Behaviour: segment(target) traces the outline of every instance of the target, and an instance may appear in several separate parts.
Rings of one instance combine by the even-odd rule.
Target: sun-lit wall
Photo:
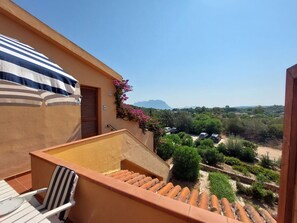
[[[135,137],[127,130],[120,130],[87,139],[81,140],[72,143],[56,146],[43,152],[52,156],[78,165],[102,173],[114,172],[112,171],[120,170],[123,165],[130,166],[132,171],[138,169],[142,169],[147,175],[153,175],[165,181],[167,181],[169,173],[169,165],[167,164],[154,153],[144,146],[144,144]],[[129,165],[126,163],[132,163],[135,165]]]
[[[211,223],[215,222],[226,223],[239,223],[238,221],[198,208],[192,206],[137,187],[104,175],[95,171],[81,166],[66,160],[61,159],[54,156],[45,151],[40,151],[31,152],[32,174],[32,184],[34,189],[45,187],[48,185],[51,175],[56,165],[62,165],[74,170],[79,176],[77,187],[74,198],[76,203],[71,209],[69,217],[72,222],[105,223],[134,223],[143,222],[166,223],[184,223],[188,222],[197,223]]]

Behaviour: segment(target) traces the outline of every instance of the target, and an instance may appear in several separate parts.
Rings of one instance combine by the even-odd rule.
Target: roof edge
[[[95,69],[100,71],[107,77],[113,79],[122,80],[123,78],[122,76],[86,51],[84,50],[74,43],[35,17],[10,0],[4,0],[0,2],[0,12],[4,14],[12,19],[16,22],[21,24],[25,26],[38,35],[54,44],[55,45],[65,50],[80,60],[86,63]]]

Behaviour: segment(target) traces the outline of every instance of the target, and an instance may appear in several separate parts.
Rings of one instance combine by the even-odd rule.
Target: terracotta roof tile
[[[150,177],[146,177],[142,179],[141,180],[134,183],[133,185],[136,186],[140,187],[144,184],[152,180],[152,178]]]
[[[190,191],[188,187],[184,187],[181,192],[177,198],[178,201],[186,202],[187,199],[190,194]]]
[[[202,192],[199,197],[199,203],[198,207],[203,209],[208,210],[208,194],[206,192]]]
[[[156,184],[148,190],[151,190],[149,191],[156,192],[166,184],[164,181],[162,181]]]
[[[267,210],[260,208],[259,211],[260,215],[265,219],[267,223],[277,223],[277,221],[269,214]]]
[[[210,200],[210,210],[213,212],[215,212],[219,214],[221,213],[221,209],[220,206],[219,201],[216,195],[211,195]]]
[[[237,217],[238,215],[238,220],[239,220],[245,223],[252,223],[249,219],[247,215],[247,214],[242,206],[237,202],[236,202],[235,206]]]
[[[253,221],[255,223],[265,223],[264,219],[261,217],[260,216],[258,212],[256,211],[254,207],[248,204],[247,205],[246,203],[245,208],[250,217]]]
[[[131,171],[126,170],[122,170],[117,172],[106,175],[114,178],[155,193],[183,202],[187,203],[194,206],[220,214],[232,219],[241,221],[245,223],[276,223],[275,219],[264,209],[259,209],[259,214],[256,209],[250,205],[246,205],[243,208],[238,202],[234,204],[234,209],[226,198],[222,198],[220,202],[216,195],[209,196],[206,192],[202,192],[199,196],[199,191],[195,189],[191,191],[186,187],[182,188],[179,185],[175,186],[170,182],[166,184],[164,181],[160,181],[156,178],[147,177],[138,173],[134,173]]]
[[[181,189],[182,188],[178,185],[174,187],[166,196],[170,198],[175,198],[180,191]]]
[[[133,184],[138,181],[146,177],[144,176],[146,175],[140,175],[127,181],[127,183],[132,184]]]
[[[191,194],[188,202],[190,205],[197,206],[197,204],[199,192],[198,190],[193,190]]]
[[[229,202],[226,198],[222,198],[221,201],[222,206],[222,210],[225,216],[231,218],[231,219],[235,219],[234,212],[233,214],[232,208]]]
[[[160,189],[157,193],[161,195],[165,195],[173,188],[173,184],[171,183],[167,183],[164,187]]]
[[[153,179],[146,183],[141,186],[141,188],[145,189],[149,189],[150,188],[159,182],[160,181],[156,178]]]

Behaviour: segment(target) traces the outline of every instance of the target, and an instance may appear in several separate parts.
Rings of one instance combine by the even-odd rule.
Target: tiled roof
[[[276,223],[276,221],[266,210],[261,208],[257,210],[252,206],[247,204],[243,207],[242,205],[237,202],[232,204],[225,198],[219,200],[216,195],[212,195],[209,197],[207,193],[203,192],[199,194],[199,191],[195,189],[191,191],[186,187],[182,188],[178,185],[174,186],[171,182],[167,183],[156,178],[147,177],[145,175],[126,170],[122,170],[106,175],[114,178],[119,180],[130,184],[176,200],[187,203],[194,206],[237,220],[241,221],[245,223]]]

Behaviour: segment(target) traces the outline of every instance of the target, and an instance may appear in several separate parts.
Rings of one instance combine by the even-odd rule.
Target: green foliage
[[[180,137],[176,134],[168,134],[163,137],[164,138],[171,140],[174,144],[175,145],[181,145],[181,141]]]
[[[244,147],[242,150],[240,158],[243,161],[250,162],[250,163],[254,162],[255,159],[257,154],[254,149],[248,147]]]
[[[227,141],[226,146],[226,150],[225,148],[221,149],[224,154],[225,155],[234,157],[238,158],[243,161],[250,162],[254,162],[255,159],[257,154],[255,148],[256,150],[256,145],[248,141],[240,139],[239,137],[235,137],[231,136]]]
[[[274,194],[271,190],[267,190],[264,192],[266,192],[263,198],[264,202],[271,205],[272,204],[275,202],[276,198]]]
[[[174,154],[173,155],[173,165],[174,163],[173,170],[173,176],[177,179],[195,182],[197,179],[200,168],[200,164],[201,160],[200,156],[199,156],[196,148],[186,146],[176,147]]]
[[[228,155],[228,151],[226,145],[223,143],[219,143],[221,144],[218,144],[217,148],[219,152],[223,153],[224,155]]]
[[[252,184],[251,189],[253,198],[260,201],[263,200],[264,197],[266,192],[261,183],[256,182]]]
[[[248,172],[249,172],[257,176],[261,175],[265,176],[265,181],[268,182],[273,182],[277,184],[278,184],[280,179],[280,175],[278,172],[265,168],[261,166],[255,165],[250,165],[243,162],[236,158],[232,157],[226,157],[225,155],[225,162],[227,165],[234,166],[239,166],[234,168],[242,173],[242,171],[240,170],[246,171],[241,168],[246,168]],[[242,167],[239,167],[240,166]]]
[[[207,164],[208,165],[215,166],[219,163],[225,162],[224,161],[224,155],[221,153],[215,148],[209,148],[204,151],[202,155],[203,157],[202,156],[203,163]]]
[[[173,142],[169,139],[163,138],[161,138],[157,148],[157,154],[164,160],[165,160],[169,159],[172,155],[175,149],[174,146]]]
[[[193,141],[192,137],[188,134],[184,132],[179,132],[181,133],[178,133],[179,138],[180,136],[181,141],[181,145],[188,146],[190,147],[193,146]]]
[[[175,114],[174,124],[175,126],[179,131],[182,131],[190,133],[192,131],[193,119],[191,114],[187,112],[178,112],[176,113]]]
[[[238,158],[230,157],[225,156],[224,158],[224,162],[228,165],[232,166],[237,165],[242,165],[243,164]]]
[[[221,133],[221,132],[223,128],[222,122],[217,118],[208,114],[200,114],[196,115],[194,120],[193,123],[193,132],[197,134],[200,134],[201,132],[205,132],[209,134],[210,135],[213,133]]]
[[[271,205],[276,199],[276,198],[274,194],[271,190],[267,190],[263,188],[263,184],[259,182],[257,182],[253,183],[251,187],[246,187],[238,181],[236,182],[237,192],[238,194],[245,195],[249,197],[253,197],[253,199],[263,202],[264,202]]]
[[[268,153],[266,155],[262,155],[260,159],[260,164],[262,167],[270,169],[274,169],[275,163],[274,164],[273,160],[270,159]]]
[[[214,147],[214,144],[212,140],[210,139],[202,139],[200,142],[200,146],[206,146],[212,148]]]
[[[250,148],[255,150],[256,148],[257,150],[257,145],[250,141],[246,140],[242,140],[242,145],[245,147]]]
[[[246,176],[250,176],[250,174],[248,170],[245,166],[235,165],[231,167],[233,168],[231,169],[233,169],[242,173]]]
[[[210,192],[215,195],[220,199],[224,198],[223,197],[227,198],[230,202],[234,202],[235,200],[235,195],[232,188],[231,184],[230,184],[228,176],[225,175],[221,173],[211,173],[209,174],[210,188]]]
[[[196,147],[196,148],[200,146],[201,142],[201,141],[198,137],[194,142],[194,147]]]

